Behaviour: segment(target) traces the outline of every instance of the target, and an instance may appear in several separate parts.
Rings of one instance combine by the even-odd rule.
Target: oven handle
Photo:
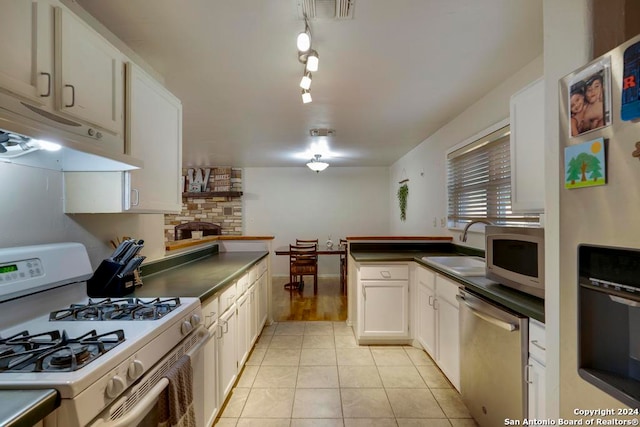
[[[134,421],[143,418],[152,408],[156,403],[160,395],[169,384],[169,380],[163,377],[159,381],[147,394],[142,400],[136,404],[134,409],[129,412],[124,416],[116,420],[111,421],[111,420],[106,421],[102,418],[97,419],[90,427],[99,427],[103,426],[114,427],[124,427],[132,425]]]
[[[132,410],[122,417],[115,420],[106,420],[103,418],[99,418],[89,427],[126,427],[134,424],[134,422],[140,421],[153,407],[156,403],[159,397],[168,385],[169,381],[166,377],[162,377],[149,391],[135,406]],[[191,358],[203,348],[207,344],[211,337],[207,329],[200,325],[195,332],[199,336],[199,340],[186,354]]]

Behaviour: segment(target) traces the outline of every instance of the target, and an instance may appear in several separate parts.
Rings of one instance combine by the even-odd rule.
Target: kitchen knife
[[[126,265],[133,257],[135,257],[138,252],[142,249],[143,245],[139,245],[135,243],[132,243],[124,254],[119,258],[118,263],[122,265]]]
[[[135,269],[139,267],[146,257],[144,256],[139,256],[131,259],[124,268],[122,268],[120,273],[117,276],[121,278],[127,275],[132,273]]]
[[[108,259],[108,260],[113,262],[117,262],[119,257],[123,255],[126,251],[133,243],[133,242],[129,240],[125,240],[121,242]]]

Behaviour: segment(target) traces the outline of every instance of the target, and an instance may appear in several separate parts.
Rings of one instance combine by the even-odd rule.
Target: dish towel
[[[191,360],[188,355],[184,355],[170,368],[164,376],[169,380],[169,384],[160,396],[158,401],[159,417],[158,427],[196,427],[195,412],[193,402],[193,373],[191,365]]]

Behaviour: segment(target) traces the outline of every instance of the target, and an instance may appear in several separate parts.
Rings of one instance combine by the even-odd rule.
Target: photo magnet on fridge
[[[606,145],[604,139],[602,137],[582,143],[566,147],[565,150],[564,166],[565,174],[565,188],[570,189],[604,185],[606,184]]]
[[[609,57],[605,57],[585,67],[576,73],[569,83],[569,94],[567,115],[570,123],[570,136],[573,137],[611,125],[611,65]]]
[[[640,42],[637,42],[626,49],[623,56],[623,72],[622,85],[621,108],[621,119],[627,121],[633,120],[640,117],[640,92],[639,88],[640,80]]]

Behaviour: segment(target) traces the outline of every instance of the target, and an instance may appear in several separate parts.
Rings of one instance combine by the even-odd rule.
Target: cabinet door
[[[243,366],[249,353],[248,337],[249,325],[249,295],[245,292],[237,301],[237,351],[238,365],[239,369]]]
[[[251,349],[257,338],[257,321],[258,323],[257,312],[258,309],[257,304],[257,283],[253,283],[255,284],[250,285],[248,292],[248,334],[248,348]]]
[[[179,213],[182,208],[180,181],[182,160],[182,107],[181,102],[156,81],[134,64],[127,63],[127,128],[126,137],[128,154],[135,158],[144,159],[144,169],[131,171],[131,212],[152,212]]]
[[[218,331],[217,321],[209,327],[209,333],[213,336],[204,348],[204,388],[203,392],[204,410],[204,415],[205,425],[209,426],[213,424],[218,411],[218,398],[217,347],[218,340],[214,338]]]
[[[54,33],[53,22],[53,7],[44,1],[6,0],[0,0],[0,51],[2,55],[0,62],[0,88],[27,99],[40,106],[51,104],[53,97],[53,37]]]
[[[441,298],[436,299],[437,321],[437,350],[436,361],[439,367],[455,387],[460,391],[460,366],[459,343],[459,310],[456,306]]]
[[[417,268],[417,301],[416,314],[417,318],[416,339],[431,356],[435,358],[436,332],[436,313],[434,308],[435,298],[435,273],[424,268]]]
[[[234,304],[219,318],[218,347],[218,385],[219,383],[218,393],[219,401],[223,402],[232,388],[237,376],[238,365],[237,364],[237,346],[236,342],[237,328],[236,309]]]
[[[258,325],[257,330],[258,334],[259,334],[266,322],[267,316],[268,301],[267,282],[267,274],[263,273],[259,278],[257,282],[258,316]]]
[[[545,367],[534,359],[529,358],[527,369],[528,369],[528,376],[527,380],[528,386],[528,419],[546,419],[545,388]]]
[[[408,280],[389,281],[362,281],[360,286],[361,298],[360,332],[360,336],[373,336],[387,338],[400,338],[408,336]]]
[[[56,9],[56,66],[57,108],[69,115],[100,127],[118,135],[123,135],[123,64],[120,52],[78,17],[64,8],[60,7]]]
[[[544,79],[539,79],[512,96],[510,104],[510,120],[511,176],[512,208],[513,212],[522,212],[527,213],[544,211],[544,116]]]

